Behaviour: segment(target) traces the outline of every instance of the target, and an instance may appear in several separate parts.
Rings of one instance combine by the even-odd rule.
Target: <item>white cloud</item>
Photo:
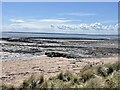
[[[62,15],[75,16],[93,16],[97,14],[94,13],[61,13],[57,15]]]
[[[90,31],[94,30],[98,31],[99,30],[104,31],[105,30],[109,30],[107,31],[112,30],[117,30],[117,27],[119,26],[115,25],[106,25],[99,23],[92,23],[90,24],[57,24],[53,25],[52,23],[51,27],[56,29],[69,30],[92,30]]]
[[[23,23],[25,21],[18,19],[10,19],[9,21],[17,23]]]
[[[16,22],[14,18],[11,23],[6,25],[3,25],[3,31],[7,30],[14,31],[21,31],[21,32],[23,31],[32,32],[30,31],[35,32],[42,32],[57,33],[75,33],[79,34],[83,33],[81,34],[89,33],[87,34],[92,33],[99,33],[97,34],[101,33],[105,34],[106,31],[106,34],[111,33],[111,34],[116,33],[117,33],[118,29],[118,25],[117,24],[113,25],[108,24],[110,25],[99,23],[100,22],[88,24],[84,23],[74,24],[76,23],[65,23],[67,22],[71,22],[76,20],[59,19],[48,19],[36,20],[28,19],[24,21],[25,20],[16,20]]]
[[[44,22],[53,22],[62,23],[67,22],[71,22],[72,20],[60,19],[43,19],[39,21]]]
[[[70,20],[65,18],[57,18],[57,19],[39,19],[38,21],[37,19],[28,19],[27,21],[30,21],[30,22],[42,22],[42,23],[66,23],[66,22],[73,22],[74,20]],[[78,21],[78,20],[75,20],[75,21]],[[80,21],[80,20],[79,20]]]

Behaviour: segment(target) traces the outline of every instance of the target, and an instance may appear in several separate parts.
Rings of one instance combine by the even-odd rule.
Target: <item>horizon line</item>
[[[3,32],[0,31],[2,33],[23,33],[36,34],[55,34],[68,35],[96,35],[109,36],[119,36],[119,34],[82,34],[70,33],[53,33],[41,32],[24,32],[12,31],[1,31]]]

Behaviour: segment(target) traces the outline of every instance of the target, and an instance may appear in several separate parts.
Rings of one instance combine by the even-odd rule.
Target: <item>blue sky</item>
[[[23,32],[21,31],[38,32],[52,32],[68,33],[78,33],[82,34],[87,33],[92,33],[94,34],[99,33],[97,34],[107,33],[111,34],[113,33],[117,33],[117,28],[118,10],[118,3],[116,2],[102,2],[104,3],[96,2],[80,2],[75,3],[71,2],[72,3],[58,2],[59,3],[48,2],[42,3],[44,2],[35,2],[37,3],[29,2],[7,2],[2,4],[3,24],[3,31],[18,31]]]

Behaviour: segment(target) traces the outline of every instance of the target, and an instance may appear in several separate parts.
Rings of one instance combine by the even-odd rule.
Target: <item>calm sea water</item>
[[[24,32],[26,33],[22,32],[2,32],[2,38],[13,38],[28,37],[39,37],[54,38],[86,38],[101,39],[113,39],[118,38],[118,35],[95,35],[81,34],[69,34],[55,33],[36,33]]]

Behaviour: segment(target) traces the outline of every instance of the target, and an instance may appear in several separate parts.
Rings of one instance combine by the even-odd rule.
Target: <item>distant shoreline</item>
[[[9,31],[5,31],[1,33],[24,33],[37,34],[56,34],[69,35],[86,35],[90,36],[88,35],[92,36],[90,35],[95,36],[119,36],[115,34],[112,35],[112,34],[107,35],[109,34],[104,35],[106,34],[78,34],[72,33],[74,34],[70,33],[52,33],[40,32],[15,32]]]
[[[96,38],[68,38],[56,37],[58,38],[54,37],[1,37],[3,38],[0,38],[2,40],[8,40],[14,38],[14,39],[17,38],[16,39],[20,38],[29,39],[55,39],[62,40],[60,39],[69,40],[108,40],[110,39],[98,38],[94,39]]]
[[[27,38],[42,39],[83,39],[81,40],[85,39],[86,41],[86,39],[91,40],[101,40],[114,39],[118,39],[118,35],[102,35],[88,34],[75,34],[61,33],[46,33],[32,32],[2,32],[2,36],[1,39],[14,38]]]

